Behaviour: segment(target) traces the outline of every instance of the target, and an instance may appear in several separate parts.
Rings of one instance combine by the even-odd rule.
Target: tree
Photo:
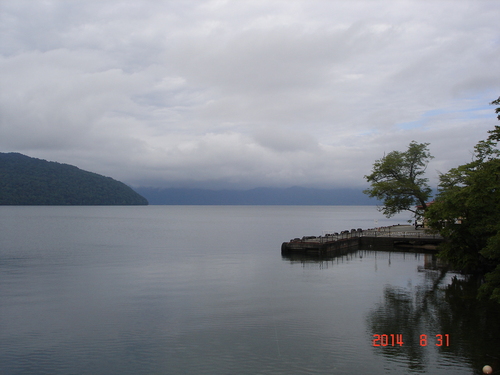
[[[420,206],[424,212],[427,208],[427,202],[431,195],[432,191],[428,184],[428,179],[423,177],[428,163],[433,158],[428,149],[429,143],[418,143],[411,141],[406,152],[393,151],[383,157],[374,163],[372,173],[364,177],[371,183],[371,188],[364,190],[365,194],[383,201],[383,206],[380,210],[388,217],[405,210],[411,211],[417,215],[421,212],[414,206]]]
[[[492,299],[500,303],[500,150],[496,147],[500,141],[500,127],[495,125],[495,129],[491,130],[487,139],[479,142],[475,147],[474,161],[452,169],[445,174],[441,175],[435,202],[426,213],[426,217],[430,226],[440,232],[447,240],[441,247],[440,256],[450,262],[456,267],[469,273],[486,274],[486,282],[481,287],[481,296]],[[490,104],[500,104],[500,98]],[[496,108],[496,113],[500,113],[500,108]]]

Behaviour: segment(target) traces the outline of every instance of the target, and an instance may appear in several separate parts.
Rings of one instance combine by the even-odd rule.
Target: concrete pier
[[[444,239],[438,234],[432,233],[424,229],[415,230],[413,226],[405,225],[398,225],[394,226],[365,230],[353,230],[338,234],[330,234],[319,236],[305,236],[301,239],[297,238],[282,244],[281,249],[282,255],[298,254],[311,255],[332,255],[341,250],[350,249],[373,249],[380,248],[385,250],[397,248],[399,249],[410,248],[421,248],[427,250],[435,250],[437,246]]]

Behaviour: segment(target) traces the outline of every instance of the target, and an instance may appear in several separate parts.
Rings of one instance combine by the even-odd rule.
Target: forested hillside
[[[74,166],[33,158],[17,153],[0,153],[0,205],[148,205],[147,200],[122,182],[94,173],[82,170]]]

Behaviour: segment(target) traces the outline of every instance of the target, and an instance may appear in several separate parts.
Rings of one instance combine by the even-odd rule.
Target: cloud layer
[[[133,185],[204,187],[309,186],[321,187],[362,186],[374,160],[395,149],[404,150],[410,141],[429,142],[435,158],[429,168],[430,178],[470,159],[473,146],[497,123],[490,102],[500,96],[500,40],[498,32],[500,5],[497,1],[271,1],[19,1],[2,3],[1,87],[0,98],[0,149],[67,163],[110,176]]]

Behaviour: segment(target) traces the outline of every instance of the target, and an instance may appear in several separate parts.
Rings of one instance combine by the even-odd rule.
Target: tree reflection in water
[[[390,360],[407,363],[409,372],[424,373],[429,358],[435,351],[446,362],[455,362],[459,360],[470,364],[477,374],[482,374],[481,368],[488,363],[495,369],[500,369],[500,306],[487,302],[479,302],[476,298],[480,281],[472,277],[453,276],[450,281],[450,276],[445,269],[421,269],[425,276],[423,284],[405,288],[393,287],[389,285],[384,288],[384,301],[369,312],[367,319],[367,326],[372,339],[374,334],[402,334],[404,345],[374,347],[375,351]],[[436,334],[449,334],[450,340],[449,346],[437,346]],[[427,334],[427,346],[420,346],[420,338],[421,334]]]

